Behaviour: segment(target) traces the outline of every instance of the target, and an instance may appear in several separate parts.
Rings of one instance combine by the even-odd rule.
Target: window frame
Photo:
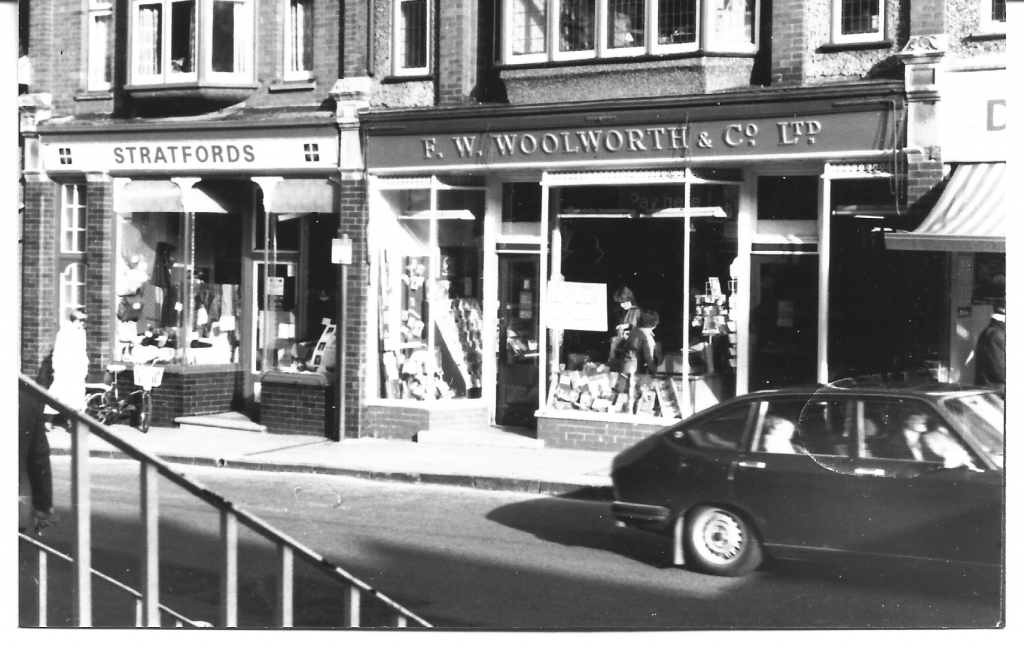
[[[306,21],[313,21],[313,28],[315,34],[315,0],[282,0],[284,17],[283,80],[288,81],[307,81],[313,78],[315,63],[315,37],[310,45],[313,62],[309,69],[301,68],[301,61],[297,62],[298,66],[292,67],[296,62],[293,57],[293,36],[292,8],[296,3],[300,6],[307,4],[309,9],[308,14],[303,9],[303,33]]]
[[[113,0],[89,0],[87,35],[88,40],[87,55],[86,87],[88,91],[108,91],[112,87],[113,75],[113,52],[115,27],[113,13]],[[97,32],[99,19],[108,17],[106,38],[100,49]],[[105,78],[108,64],[110,69],[110,79]]]
[[[1004,8],[1004,21],[999,21],[992,19],[992,13],[994,4],[996,0],[980,0],[979,17],[979,32],[986,34],[1006,34],[1006,17]]]
[[[507,18],[512,16],[515,5],[523,0],[502,0],[502,13],[499,27],[501,44],[498,54],[500,63],[506,65],[525,65],[552,62],[628,58],[682,54],[710,51],[717,53],[755,54],[759,47],[761,0],[753,0],[752,27],[750,43],[714,38],[713,0],[694,0],[696,15],[694,27],[695,33],[693,42],[658,44],[659,7],[659,0],[645,0],[645,23],[643,44],[633,47],[614,48],[609,46],[609,8],[611,0],[595,0],[594,23],[594,47],[588,50],[564,51],[560,50],[561,16],[562,0],[543,0],[545,16],[545,47],[541,53],[514,54],[516,39],[513,22]]]
[[[183,85],[189,86],[220,83],[235,84],[253,83],[255,70],[254,15],[255,0],[131,0],[128,30],[128,87]],[[228,72],[213,71],[213,6],[219,1],[242,6],[241,25],[235,25],[235,36],[242,39],[240,47],[242,52],[239,62],[240,70]],[[172,8],[177,3],[195,1],[195,44],[193,72],[175,72],[171,65]],[[151,74],[141,74],[138,69],[141,43],[140,32],[140,9],[145,6],[160,7],[160,23],[159,36],[161,40],[158,64],[159,72]]]
[[[407,67],[403,65],[402,59],[399,55],[403,45],[401,39],[405,33],[401,12],[403,3],[410,0],[392,0],[391,58],[392,62],[392,74],[397,77],[405,77],[430,75],[432,70],[433,30],[432,31],[433,0],[417,0],[426,3],[424,15],[424,27],[426,40],[425,47],[425,65],[420,67]]]
[[[87,188],[85,184],[77,183],[66,183],[61,185],[60,206],[59,238],[60,244],[59,248],[60,254],[85,254],[86,235]],[[65,247],[66,235],[72,235],[72,241],[80,241],[81,248]]]
[[[61,182],[58,192],[59,218],[55,226],[57,233],[58,244],[54,270],[57,290],[58,321],[66,320],[72,308],[85,306],[85,294],[87,270],[86,250],[87,242],[86,236],[88,187],[86,183],[79,181]],[[80,242],[81,248],[65,246],[65,233],[81,233]],[[75,301],[67,301],[68,288],[74,288]]]
[[[878,0],[878,28],[871,32],[856,34],[842,34],[843,5],[846,0],[832,0],[831,7],[831,35],[832,43],[840,45],[882,42],[886,39],[888,0]]]

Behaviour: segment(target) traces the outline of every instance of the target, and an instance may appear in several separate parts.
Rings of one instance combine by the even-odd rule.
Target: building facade
[[[964,83],[984,87],[1005,68],[1004,2],[799,0],[370,0],[353,4],[312,0],[59,0],[25,3],[31,80],[22,97],[24,152],[22,371],[36,375],[66,310],[82,304],[90,310],[89,351],[96,373],[111,362],[167,364],[164,383],[154,391],[157,424],[234,409],[274,431],[408,438],[420,431],[516,427],[552,446],[618,450],[665,424],[739,392],[920,368],[939,379],[962,381],[971,373],[969,353],[1004,263],[998,207],[973,205],[964,226],[929,239],[929,224],[948,222],[944,188],[996,182],[1002,161],[997,132],[1005,122],[996,92],[982,108],[991,152],[971,151],[958,122],[977,108],[956,105]],[[623,376],[613,295],[622,286],[660,320],[653,337],[665,355],[654,379]]]

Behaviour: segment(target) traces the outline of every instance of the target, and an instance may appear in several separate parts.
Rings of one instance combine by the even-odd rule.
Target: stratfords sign
[[[586,161],[683,159],[690,157],[715,157],[801,155],[832,152],[885,150],[892,147],[891,116],[884,108],[872,111],[814,116],[627,126],[418,135],[370,134],[368,141],[368,160],[370,169],[485,166],[520,166],[564,164]]]

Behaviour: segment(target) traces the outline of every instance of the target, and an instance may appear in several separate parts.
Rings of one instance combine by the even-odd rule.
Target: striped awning
[[[1005,252],[1006,227],[1005,222],[1006,213],[1004,179],[1005,163],[987,163],[983,164],[962,164],[957,168],[936,205],[917,229],[910,233],[885,233],[886,248],[891,250],[989,252]]]

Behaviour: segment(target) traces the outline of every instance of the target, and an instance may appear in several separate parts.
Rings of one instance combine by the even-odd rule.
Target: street
[[[613,527],[607,504],[514,493],[377,482],[325,476],[179,467],[183,472],[293,536],[438,627],[519,629],[582,628],[639,629],[993,627],[1000,619],[998,579],[959,578],[941,570],[884,566],[857,569],[776,563],[740,580],[714,577],[670,567],[669,541],[649,534]],[[161,585],[163,602],[187,616],[217,623],[217,515],[162,479],[161,484]],[[138,466],[131,461],[93,460],[93,559],[96,568],[138,589]],[[240,528],[240,625],[270,626],[276,579],[271,548]],[[336,626],[340,620],[340,590],[310,573],[296,569],[296,626]],[[69,458],[53,457],[55,498],[63,523],[44,532],[43,541],[69,554],[71,537]],[[132,603],[103,589],[96,589],[96,625],[132,625]],[[51,589],[51,625],[64,625],[68,613],[57,611],[68,590]],[[59,584],[70,581],[70,571],[53,560],[50,577]],[[22,607],[22,625],[34,625],[34,610]],[[34,587],[22,585],[21,595],[31,603]],[[364,616],[364,626],[378,621],[371,608]]]

